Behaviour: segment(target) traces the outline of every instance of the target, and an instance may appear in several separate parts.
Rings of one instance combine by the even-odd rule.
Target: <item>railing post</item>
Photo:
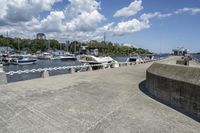
[[[75,73],[75,70],[72,66],[69,70],[70,75],[71,74]]]
[[[0,84],[7,84],[7,79],[6,74],[3,69],[3,65],[1,63],[0,65]]]
[[[111,64],[111,68],[115,68],[115,64],[117,63],[114,62]]]
[[[105,70],[106,69],[104,64],[103,66],[102,64],[102,69]]]
[[[88,71],[92,71],[93,70],[91,66],[89,66],[88,69]]]
[[[45,71],[42,71],[41,77],[44,78],[48,78],[49,76],[49,72],[47,70],[43,70]]]

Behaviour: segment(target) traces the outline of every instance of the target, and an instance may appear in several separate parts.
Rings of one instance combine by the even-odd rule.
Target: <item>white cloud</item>
[[[109,23],[99,28],[98,30],[105,32],[106,31],[112,31],[112,29],[115,23],[114,22],[110,22],[112,23]]]
[[[144,21],[148,21],[153,18],[162,18],[169,17],[175,15],[186,13],[188,13],[192,15],[196,15],[196,14],[200,13],[200,8],[181,8],[183,9],[179,9],[171,13],[162,13],[158,12],[150,13],[145,13],[140,16],[140,19]]]
[[[175,11],[175,15],[176,14],[189,13],[193,15],[200,13],[200,8],[183,8],[181,9],[177,9],[179,10]]]
[[[126,21],[118,22],[112,22],[102,25],[102,22],[105,22],[106,19],[104,15],[100,13],[101,7],[101,3],[96,0],[68,0],[69,4],[63,9],[56,10],[52,8],[56,2],[63,1],[61,0],[0,0],[0,34],[5,34],[8,30],[10,36],[28,37],[32,37],[37,32],[43,32],[47,34],[47,38],[55,38],[63,41],[66,40],[85,40],[83,41],[94,39],[103,40],[103,32],[108,32],[107,34],[123,35],[127,33],[132,33],[147,29],[151,27],[150,19],[155,18],[162,18],[167,17],[178,14],[185,13],[195,14],[200,13],[200,8],[185,8],[177,10],[171,13],[163,13],[159,12],[151,13],[146,13],[142,14],[139,18],[134,18]],[[115,13],[114,17],[126,17],[134,15],[143,9],[142,4],[142,0],[134,0],[130,5],[119,10]],[[44,11],[47,16],[40,16]]]
[[[114,17],[125,17],[132,16],[136,14],[143,9],[142,2],[142,0],[135,0],[127,7],[125,7],[117,11],[114,15]]]
[[[140,16],[140,19],[144,21],[149,21],[149,19],[156,18],[162,18],[169,17],[173,15],[174,14],[170,13],[163,14],[159,12],[155,12],[153,13],[145,13]]]
[[[85,12],[90,13],[96,10],[100,9],[100,3],[95,0],[69,0],[70,3],[65,10],[65,12],[66,16],[70,19],[75,17],[79,15],[81,14],[79,13]]]
[[[125,21],[121,22],[116,25],[113,29],[113,32],[117,35],[122,35],[126,33],[131,33],[143,30],[143,29],[147,29],[151,27],[150,26],[148,22],[140,21],[136,19],[131,19],[133,20]]]
[[[0,17],[3,17],[6,13],[7,0],[1,0],[0,5]]]
[[[67,7],[65,11],[66,19],[67,20],[66,24],[67,30],[74,31],[88,31],[95,30],[98,24],[102,22],[105,18],[102,14],[100,14],[98,10],[100,9],[100,3],[95,0],[69,0],[70,2],[70,3]]]
[[[39,26],[37,27],[36,26],[36,30],[38,28],[38,30],[42,31],[51,32],[58,32],[65,31],[65,26],[63,25],[63,21],[65,17],[63,12],[61,11],[53,11],[46,17],[48,18],[46,18],[41,21]]]
[[[7,23],[11,23],[26,22],[31,20],[35,17],[38,17],[39,15],[42,11],[50,11],[55,3],[61,1],[59,0],[24,0],[1,0],[0,5],[3,6],[0,10],[0,14],[3,20],[4,19]]]
[[[74,31],[91,31],[96,29],[98,23],[99,23],[103,20],[105,19],[103,15],[101,15],[97,10],[93,10],[95,11],[88,13],[90,12],[83,12],[75,18],[74,18],[70,21],[66,23],[67,29],[67,30]]]
[[[139,48],[137,46],[132,43],[124,43],[123,46],[131,47],[135,48]]]
[[[20,0],[2,0],[0,3],[0,33],[4,33],[8,30],[10,34],[18,36],[19,35],[19,31],[23,31],[25,33],[29,32],[29,34],[33,34],[35,32],[43,32],[49,35],[53,35],[58,36],[58,34],[62,36],[66,36],[67,38],[78,39],[83,39],[84,36],[90,38],[94,37],[95,38],[99,38],[100,33],[101,32],[97,31],[99,24],[106,18],[99,12],[100,8],[100,3],[95,0],[69,0],[70,4],[66,5],[66,9],[56,11],[52,8],[55,3],[61,1],[59,0]],[[40,20],[40,13],[44,11],[50,11],[48,16]],[[10,12],[14,13],[12,15],[8,15],[12,13]]]

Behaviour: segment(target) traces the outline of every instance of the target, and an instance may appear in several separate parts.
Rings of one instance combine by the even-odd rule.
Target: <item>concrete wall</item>
[[[200,68],[183,66],[175,65],[163,64],[159,63],[155,63],[147,69],[146,80],[146,86],[149,92],[160,99],[161,99],[170,104],[179,108],[180,108],[193,115],[198,119],[200,119]]]

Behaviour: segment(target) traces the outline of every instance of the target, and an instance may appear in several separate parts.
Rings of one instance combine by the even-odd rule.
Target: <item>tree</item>
[[[33,39],[35,40],[16,38],[8,38],[1,35],[0,36],[0,46],[9,46],[17,51],[22,50],[24,50],[31,53],[35,53],[38,51],[45,52],[43,51],[51,50],[55,50],[62,49],[68,51],[72,53],[76,53],[80,51],[81,46],[87,46],[88,49],[98,49],[99,51],[99,55],[106,56],[104,55],[115,56],[126,56],[130,54],[131,53],[135,53],[142,54],[149,53],[149,51],[147,49],[137,48],[125,46],[118,44],[110,42],[103,42],[105,41],[99,42],[95,40],[92,40],[88,42],[84,42],[74,41],[71,42],[67,41],[67,46],[63,43],[59,43],[58,41],[54,39],[47,40]]]

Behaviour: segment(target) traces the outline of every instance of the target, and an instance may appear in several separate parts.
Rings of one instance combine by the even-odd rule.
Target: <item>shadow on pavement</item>
[[[149,92],[147,88],[146,87],[146,80],[145,80],[141,82],[140,81],[139,88],[142,92],[156,101],[161,103],[181,113],[182,113],[187,116],[193,119],[198,122],[200,122],[200,119],[196,118],[195,116],[190,113],[189,113],[182,109],[167,102],[166,102],[163,100],[156,97],[150,93]]]

